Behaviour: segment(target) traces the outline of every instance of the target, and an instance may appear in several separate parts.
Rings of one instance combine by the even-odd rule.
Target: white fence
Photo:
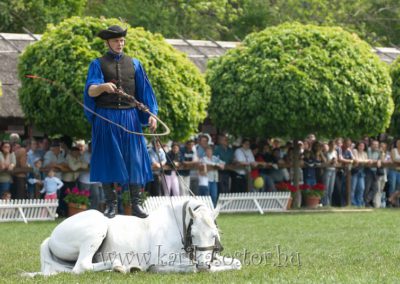
[[[10,200],[0,200],[0,222],[15,221],[24,221],[26,224],[28,221],[49,220],[54,220],[56,217],[56,210],[58,206],[58,200],[31,199],[14,199]]]
[[[248,192],[244,193],[232,193],[220,194],[217,206],[217,209],[221,212],[228,213],[251,212],[259,212],[260,214],[264,214],[264,212],[276,212],[283,211],[287,210],[287,206],[290,196],[290,192]]]
[[[260,193],[254,192],[247,192],[245,193],[234,193],[220,194],[217,206],[218,210],[223,213],[257,212],[264,215],[264,212],[278,212],[287,210],[287,206],[290,196],[290,192],[264,192]],[[213,208],[213,205],[210,196],[197,196],[193,197],[187,196],[173,196],[171,197],[163,196],[151,197],[147,198],[144,204],[144,210],[148,213],[152,212],[160,206],[163,205],[175,204],[175,202],[192,198],[199,199],[206,203],[209,208]]]
[[[148,213],[149,213],[155,210],[162,205],[167,205],[174,204],[179,201],[193,199],[198,199],[204,202],[209,208],[213,208],[213,206],[212,201],[210,196],[194,196],[196,197],[188,196],[170,196],[172,197],[164,196],[159,196],[155,197],[151,197],[147,198],[143,206],[143,209]]]

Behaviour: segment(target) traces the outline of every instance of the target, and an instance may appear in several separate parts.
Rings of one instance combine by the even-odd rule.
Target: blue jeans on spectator
[[[352,185],[351,192],[351,201],[352,205],[357,206],[359,207],[364,205],[364,200],[365,180],[365,174],[363,169],[359,169],[357,173],[356,174],[352,174],[352,180],[351,187]]]
[[[334,169],[326,169],[324,173],[323,180],[323,182],[325,186],[325,190],[324,195],[322,199],[322,204],[325,206],[330,206],[331,204],[335,181],[336,174],[336,170]]]
[[[390,169],[388,173],[388,177],[389,185],[388,195],[389,197],[399,188],[400,184],[400,172],[394,169]]]
[[[305,184],[309,185],[310,186],[314,186],[316,183],[316,179],[314,178],[305,178],[304,180]]]
[[[210,193],[210,194],[214,207],[216,207],[217,203],[218,191],[218,187],[217,182],[213,181],[214,182],[209,182],[209,187],[208,185]]]
[[[260,173],[262,174],[260,174],[264,181],[264,191],[267,192],[276,192],[276,190],[274,182],[272,178],[266,174]]]
[[[4,183],[0,183],[0,200],[5,192],[9,192],[10,190],[11,183],[7,182],[2,182]]]

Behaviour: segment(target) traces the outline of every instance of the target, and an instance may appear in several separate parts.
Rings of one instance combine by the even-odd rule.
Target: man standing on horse
[[[102,183],[106,199],[106,209],[104,213],[108,218],[113,218],[117,210],[117,196],[114,187],[114,183],[129,184],[129,188],[131,197],[132,215],[142,218],[148,217],[139,207],[140,195],[140,190],[145,184],[153,179],[152,171],[144,137],[140,135],[133,135],[127,131],[142,132],[142,125],[148,124],[153,132],[157,126],[156,119],[137,109],[134,102],[128,97],[119,95],[122,91],[149,108],[150,112],[157,116],[158,108],[156,98],[143,68],[138,60],[127,56],[123,52],[127,30],[115,25],[101,31],[97,35],[104,40],[109,50],[105,55],[92,61],[89,67],[85,89],[84,98],[85,105],[90,108],[93,112],[85,110],[85,114],[92,126],[92,152],[90,173],[91,181]]]

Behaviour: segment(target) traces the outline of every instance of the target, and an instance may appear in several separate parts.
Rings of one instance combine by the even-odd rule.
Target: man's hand
[[[157,126],[157,121],[154,117],[150,116],[149,119],[148,123],[149,125],[150,130],[153,132],[156,130]]]
[[[101,84],[101,85],[103,92],[111,93],[115,93],[117,90],[117,86],[113,83],[110,82],[108,83]]]

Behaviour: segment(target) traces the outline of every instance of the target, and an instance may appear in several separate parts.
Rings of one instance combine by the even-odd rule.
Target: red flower
[[[65,194],[70,194],[71,192],[69,188],[67,188],[65,192]]]
[[[300,190],[307,190],[311,188],[311,186],[307,184],[303,184],[301,185],[300,186]]]
[[[79,189],[76,187],[75,187],[72,189],[72,193],[77,194],[79,193]]]
[[[316,190],[320,190],[321,191],[325,190],[325,185],[320,183],[315,184],[312,188],[312,189]]]

